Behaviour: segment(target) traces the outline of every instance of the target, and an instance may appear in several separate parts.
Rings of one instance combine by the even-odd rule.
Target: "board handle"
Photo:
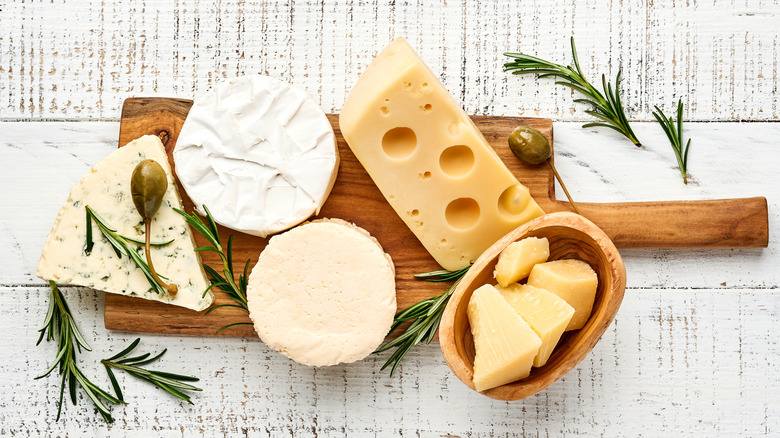
[[[763,197],[693,201],[633,202],[619,203],[577,203],[583,215],[598,225],[613,241],[618,248],[759,248],[768,246],[769,234],[767,200]],[[558,208],[567,211],[571,209],[568,203],[558,200]]]

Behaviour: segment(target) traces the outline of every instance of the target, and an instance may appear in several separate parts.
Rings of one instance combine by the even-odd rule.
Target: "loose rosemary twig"
[[[118,234],[116,229],[112,227],[88,205],[85,206],[86,212],[86,244],[84,249],[85,255],[90,255],[94,245],[92,229],[92,221],[94,220],[104,238],[110,243],[116,254],[120,258],[124,255],[130,257],[142,271],[147,279],[152,289],[158,294],[167,294],[166,290],[156,281],[146,261],[129,242],[137,244],[144,245],[145,242],[137,240]],[[162,246],[171,243],[173,239],[166,242],[151,244],[154,246]],[[160,277],[168,279],[161,275]]]
[[[232,244],[233,234],[229,237],[225,251],[223,250],[216,224],[207,207],[203,204],[203,208],[206,213],[206,223],[194,213],[190,214],[178,209],[173,210],[185,217],[187,223],[209,241],[210,246],[198,247],[195,251],[212,251],[217,253],[222,261],[223,265],[222,274],[204,263],[203,267],[210,277],[210,285],[203,294],[204,296],[211,288],[216,288],[224,292],[233,303],[222,304],[212,307],[205,312],[206,315],[219,308],[226,307],[238,308],[248,312],[246,293],[248,278],[249,258],[245,263],[242,274],[238,278],[238,283],[234,272],[232,258]],[[217,330],[217,333],[230,327],[242,325],[253,325],[249,322],[239,322],[226,325]]]
[[[80,386],[95,406],[104,420],[109,423],[113,422],[110,409],[103,401],[114,404],[123,403],[119,392],[117,397],[100,388],[89,380],[79,369],[76,363],[76,354],[82,350],[91,351],[91,348],[78,329],[71,315],[70,310],[61,292],[52,280],[49,284],[51,289],[49,306],[43,327],[39,330],[40,336],[36,344],[39,345],[44,338],[48,341],[58,339],[58,352],[54,362],[43,374],[34,379],[40,379],[49,375],[56,367],[62,376],[60,393],[56,421],[61,417],[65,386],[69,386],[69,392],[72,403],[76,406],[77,402],[76,388]],[[115,391],[119,386],[114,386]]]
[[[580,67],[573,37],[571,37],[571,44],[574,68],[554,63],[532,56],[520,53],[503,53],[514,60],[504,64],[504,71],[517,75],[521,74],[538,73],[540,78],[549,77],[560,78],[554,83],[568,87],[586,96],[573,101],[591,105],[592,109],[584,112],[601,120],[602,121],[583,124],[583,128],[596,126],[610,128],[620,133],[629,139],[638,147],[642,146],[630,126],[625,114],[620,96],[619,87],[621,72],[618,71],[613,88],[612,84],[608,83],[605,75],[602,75],[602,85],[603,93],[593,87],[583,75]]]
[[[684,184],[687,184],[687,169],[688,155],[691,139],[689,138],[685,147],[682,146],[683,140],[682,134],[683,112],[683,104],[680,98],[677,108],[677,119],[676,123],[671,117],[666,117],[659,107],[655,105],[655,110],[653,114],[655,118],[662,127],[670,142],[676,156],[679,168],[683,178]]]
[[[444,309],[449,299],[463,276],[471,266],[467,267],[456,271],[439,270],[415,275],[416,278],[432,282],[440,282],[455,281],[448,290],[442,294],[419,302],[401,311],[396,314],[388,335],[392,333],[405,323],[411,322],[401,335],[394,339],[385,343],[377,349],[376,354],[393,348],[397,349],[380,369],[383,370],[392,365],[390,375],[392,376],[399,364],[411,348],[423,341],[430,344],[438,329]]]
[[[166,349],[149,359],[150,353],[146,353],[142,355],[126,358],[141,341],[138,337],[130,346],[110,358],[101,360],[104,365],[115,392],[120,400],[123,396],[116,378],[111,368],[122,369],[132,376],[150,383],[191,404],[190,396],[182,391],[201,391],[202,389],[183,382],[195,382],[200,380],[195,377],[145,369],[140,367],[160,359],[167,351]]]

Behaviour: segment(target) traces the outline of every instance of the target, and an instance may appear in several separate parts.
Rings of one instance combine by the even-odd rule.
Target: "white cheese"
[[[336,177],[339,161],[333,130],[323,111],[309,95],[293,86],[266,76],[255,75],[239,77],[222,83],[195,100],[182,128],[173,153],[177,176],[185,190],[201,213],[203,203],[208,207],[216,222],[233,229],[263,237],[295,226],[319,211],[329,194]]]
[[[353,362],[364,358],[377,348],[389,331],[396,309],[395,280],[394,267],[389,255],[385,254],[379,243],[364,230],[337,218],[307,223],[272,238],[251,273],[247,292],[250,316],[261,339],[270,347],[305,365],[322,366]]]
[[[183,209],[163,145],[156,136],[144,136],[113,152],[94,166],[72,189],[68,199],[60,211],[45,244],[37,269],[37,276],[43,279],[89,287],[113,293],[135,296],[177,305],[199,311],[208,307],[214,300],[211,292],[201,297],[208,285],[199,257],[195,251],[191,232],[183,217],[172,209]],[[144,159],[153,159],[162,166],[168,177],[168,187],[161,207],[152,220],[151,242],[161,242],[174,239],[169,245],[152,248],[152,259],[157,272],[178,286],[178,293],[173,297],[167,294],[158,294],[153,290],[144,274],[129,257],[118,258],[112,246],[104,239],[96,224],[92,224],[94,247],[88,256],[84,251],[86,240],[86,206],[88,205],[121,235],[140,240],[144,239],[144,224],[132,201],[130,191],[131,174],[136,165]],[[143,245],[135,245],[141,255],[145,258]]]

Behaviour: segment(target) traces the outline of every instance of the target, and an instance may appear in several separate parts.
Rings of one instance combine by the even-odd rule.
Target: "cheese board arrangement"
[[[385,365],[392,374],[410,348],[439,336],[444,358],[456,376],[472,389],[495,399],[516,400],[538,393],[576,366],[598,341],[619,310],[627,277],[618,248],[716,248],[765,247],[769,242],[766,198],[597,204],[557,200],[551,119],[466,115],[441,82],[402,37],[381,51],[356,83],[338,115],[323,113],[313,98],[292,85],[266,76],[244,76],[221,82],[195,100],[135,97],[124,100],[117,150],[95,165],[74,187],[55,220],[36,273],[51,284],[53,303],[40,337],[59,338],[58,365],[75,404],[75,385],[81,386],[107,421],[112,421],[108,404],[122,402],[122,393],[109,367],[126,368],[187,402],[194,377],[147,371],[140,367],[160,357],[125,358],[137,344],[104,361],[115,395],[98,388],[76,370],[74,346],[89,348],[71,319],[57,282],[104,290],[106,329],[177,335],[259,337],[267,346],[305,366],[325,366],[352,362],[393,349]],[[612,127],[639,145],[623,113],[619,95],[604,83],[604,95],[589,85],[579,69],[572,40],[576,69],[513,54],[506,70],[556,76],[574,90],[586,94],[601,122],[590,125]],[[675,121],[659,112],[685,179],[690,141],[682,148],[682,103]]]

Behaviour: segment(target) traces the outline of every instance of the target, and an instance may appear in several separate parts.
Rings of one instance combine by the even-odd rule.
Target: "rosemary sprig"
[[[691,139],[689,138],[687,143],[683,149],[682,145],[683,141],[682,133],[683,113],[683,104],[680,98],[677,108],[677,120],[676,122],[670,117],[665,116],[661,109],[656,105],[653,114],[655,118],[662,127],[670,142],[676,156],[679,168],[683,178],[684,184],[687,184],[687,169],[688,155]]]
[[[397,349],[380,369],[382,370],[392,365],[390,375],[392,376],[401,361],[411,348],[423,341],[430,344],[438,329],[445,306],[463,276],[471,266],[455,271],[440,270],[414,275],[416,278],[432,282],[438,282],[455,281],[448,290],[441,295],[423,300],[395,314],[394,320],[388,335],[392,333],[405,323],[411,322],[401,335],[379,347],[375,353],[379,353],[393,348]]]
[[[206,223],[194,213],[190,214],[178,209],[173,209],[184,217],[186,222],[208,240],[210,246],[198,247],[195,251],[212,251],[218,254],[223,264],[221,273],[204,263],[204,269],[210,277],[210,285],[203,294],[205,296],[209,289],[216,288],[224,292],[232,302],[211,307],[204,314],[208,314],[219,308],[226,307],[238,308],[248,312],[246,293],[248,280],[249,258],[245,263],[242,274],[238,275],[238,283],[234,271],[232,257],[232,243],[233,235],[229,236],[225,250],[222,246],[216,223],[207,207],[203,204],[203,208],[206,213]],[[217,330],[218,333],[230,327],[242,325],[253,325],[249,322],[238,322],[226,325]]]
[[[166,353],[167,349],[150,358],[148,353],[128,358],[127,355],[131,353],[140,342],[139,337],[129,346],[111,358],[100,360],[105,368],[114,389],[119,399],[122,399],[122,393],[116,378],[111,368],[122,369],[132,376],[150,383],[179,398],[191,404],[190,396],[182,391],[202,391],[202,389],[183,382],[196,382],[200,380],[195,377],[145,369],[140,367],[158,360]]]
[[[503,53],[514,60],[504,64],[504,72],[510,71],[516,75],[522,74],[537,73],[540,78],[549,77],[560,78],[554,83],[568,87],[586,96],[573,101],[591,105],[592,109],[585,112],[601,121],[583,124],[583,128],[594,127],[604,127],[612,129],[620,133],[629,139],[638,147],[642,146],[630,126],[625,114],[620,96],[619,87],[621,72],[618,71],[614,85],[607,82],[606,76],[602,75],[602,92],[594,88],[582,74],[573,37],[571,37],[571,44],[574,68],[554,63],[532,56],[520,53]]]
[[[145,243],[143,240],[137,239],[122,235],[119,235],[123,238],[129,242],[135,243],[140,245],[144,245]],[[159,247],[165,246],[171,243],[176,239],[172,238],[170,240],[162,242],[150,242],[151,247],[152,246]]]
[[[115,397],[90,381],[79,369],[76,363],[76,354],[83,349],[91,352],[91,348],[78,329],[73,319],[68,306],[61,292],[53,281],[49,281],[51,291],[48,311],[43,325],[39,331],[40,335],[36,345],[40,344],[45,337],[47,341],[58,339],[58,352],[52,365],[41,375],[35,378],[36,380],[47,376],[52,373],[54,369],[59,369],[61,376],[61,386],[56,421],[61,416],[65,387],[69,386],[69,392],[72,403],[77,405],[77,386],[81,387],[97,409],[104,420],[109,423],[113,422],[110,409],[103,401],[114,404],[123,402],[121,398],[121,393],[117,392],[120,397]],[[113,386],[117,390],[118,386]]]
[[[92,220],[96,223],[103,237],[110,243],[116,254],[120,258],[124,255],[130,257],[142,271],[147,279],[152,289],[158,294],[166,294],[166,290],[155,280],[146,261],[129,242],[138,243],[117,233],[117,230],[111,226],[89,206],[85,206],[86,212],[86,244],[83,252],[89,256],[94,246],[92,231]],[[170,241],[156,244],[157,247],[174,241]],[[165,278],[161,274],[160,277]]]

